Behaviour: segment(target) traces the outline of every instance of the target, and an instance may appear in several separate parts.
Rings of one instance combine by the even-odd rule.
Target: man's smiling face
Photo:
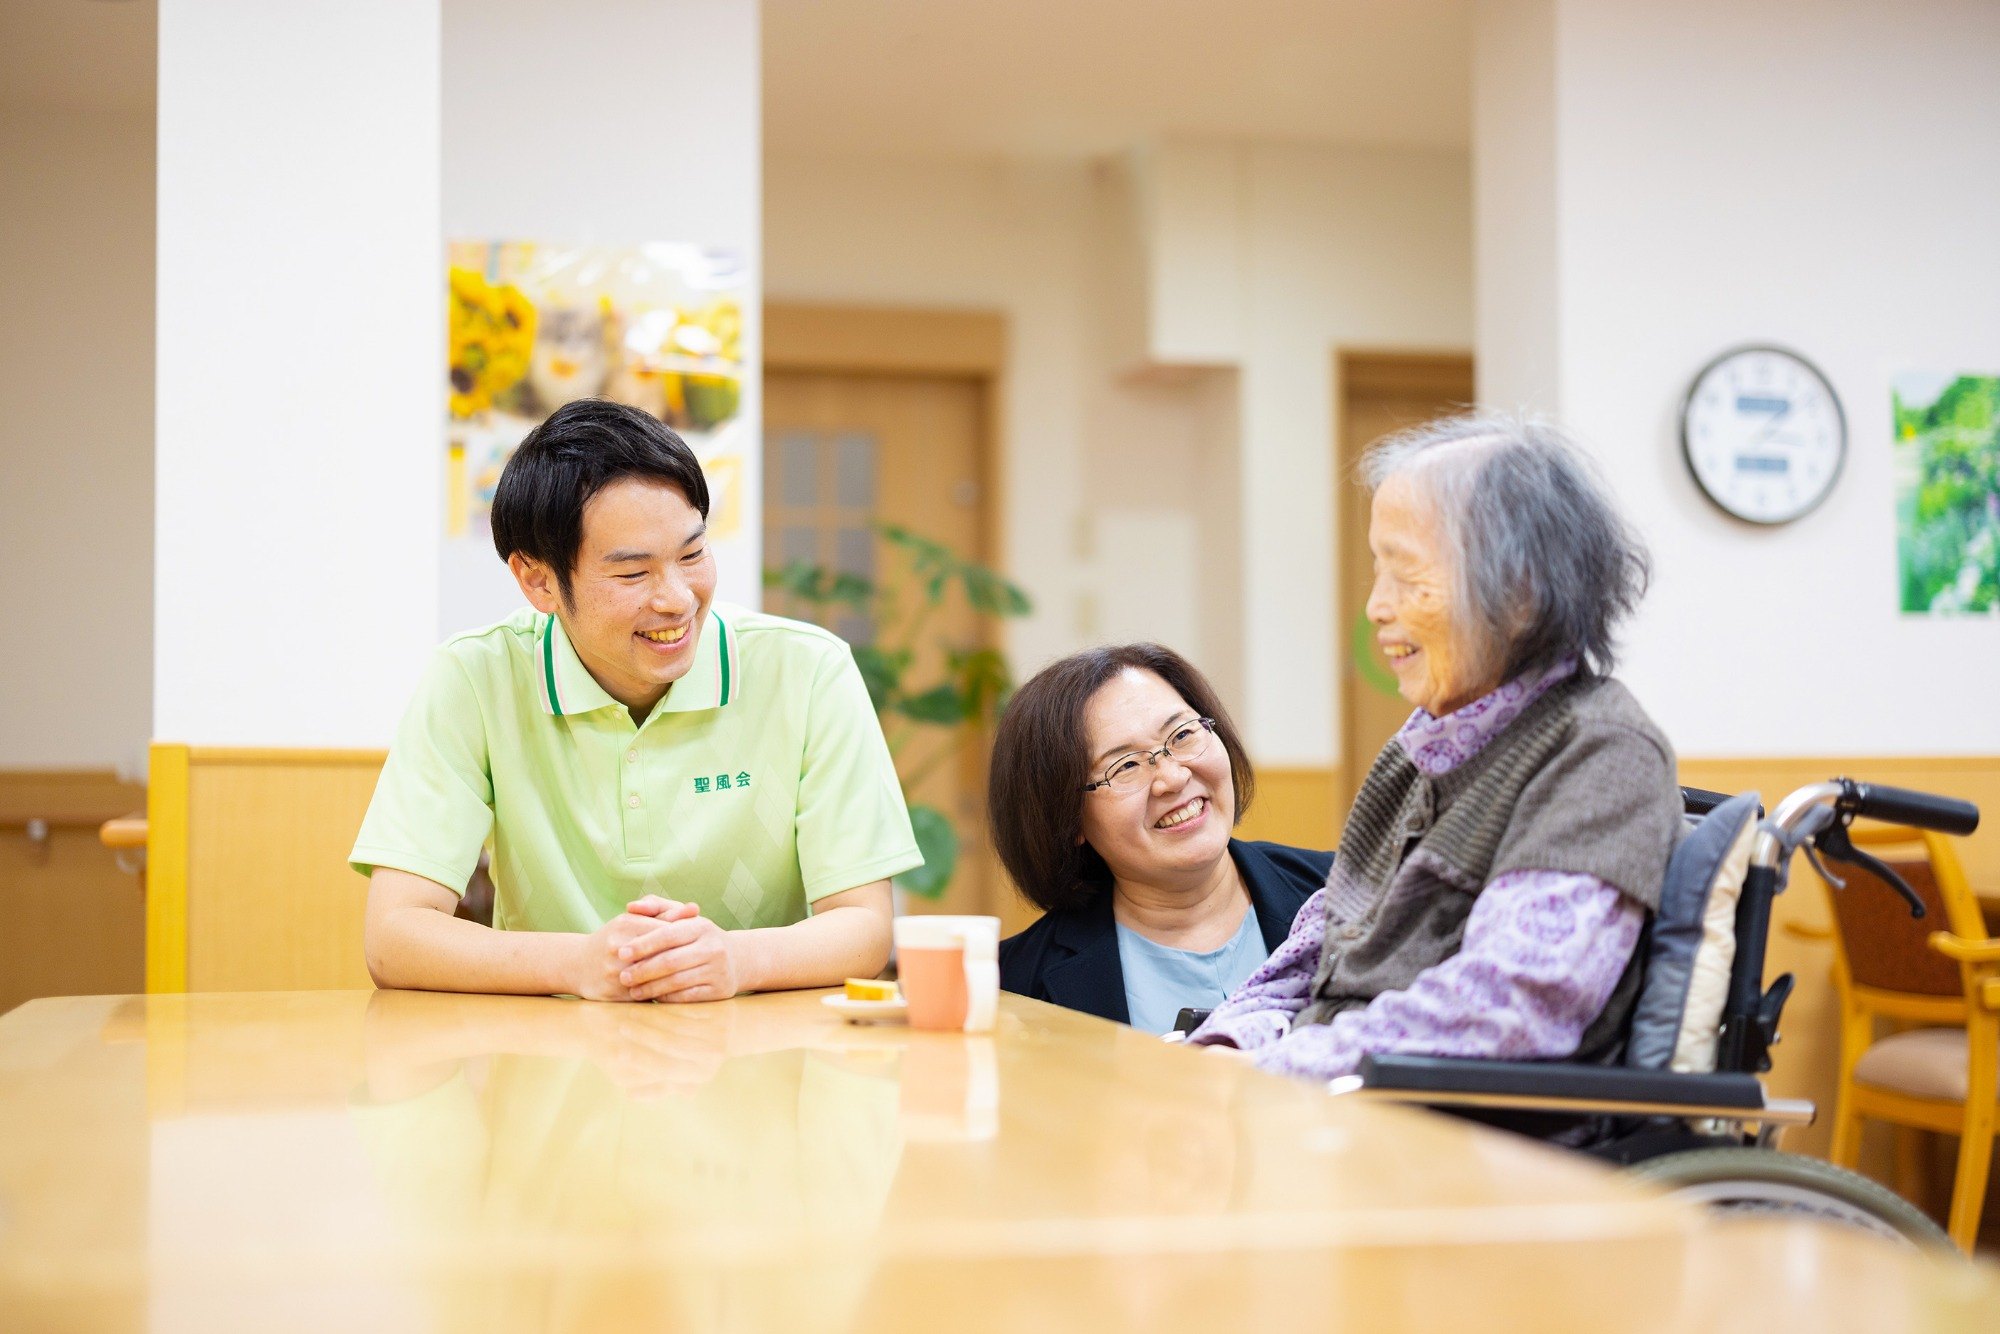
[[[703,518],[675,486],[647,478],[626,477],[606,485],[584,506],[581,540],[567,600],[560,597],[552,571],[519,555],[509,559],[523,590],[537,609],[558,615],[584,667],[610,695],[642,718],[693,665],[715,586],[716,572]]]

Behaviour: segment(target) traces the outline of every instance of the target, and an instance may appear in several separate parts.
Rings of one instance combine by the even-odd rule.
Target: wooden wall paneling
[[[345,862],[386,754],[380,751],[263,751],[195,748],[188,774],[186,984],[191,991],[370,988],[361,943],[367,883]]]
[[[0,769],[0,828],[11,829],[37,818],[58,826],[72,826],[89,830],[93,835],[101,822],[142,809],[145,801],[145,785],[121,779],[109,769]]]
[[[1820,758],[1715,758],[1681,757],[1679,765],[1683,783],[1735,792],[1755,788],[1763,794],[1767,807],[1792,789],[1839,775],[1959,797],[1980,806],[1984,817],[1979,831],[1955,845],[1974,888],[2000,889],[2000,756],[1917,757],[1913,756]]]
[[[107,770],[15,770],[0,772],[0,1013],[36,997],[131,992],[143,985],[144,907],[139,877],[119,868],[115,854],[98,842],[98,825],[142,807],[146,789]],[[27,825],[37,820],[47,823],[44,838],[31,839]]]
[[[1334,849],[1347,811],[1341,803],[1340,773],[1336,767],[1257,767],[1254,801],[1235,832],[1241,839],[1273,841],[1319,850]]]

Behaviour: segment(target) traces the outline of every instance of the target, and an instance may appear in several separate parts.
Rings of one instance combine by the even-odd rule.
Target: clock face
[[[1777,524],[1796,519],[1816,507],[1829,492],[1841,469],[1846,447],[1846,428],[1840,404],[1829,383],[1810,363],[1789,351],[1768,347],[1744,347],[1723,354],[1698,373],[1684,402],[1681,425],[1684,454],[1697,482],[1710,499],[1733,516],[1755,523]]]

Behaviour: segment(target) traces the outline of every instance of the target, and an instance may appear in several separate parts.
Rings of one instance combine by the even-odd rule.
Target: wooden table
[[[0,1019],[0,1328],[506,1331],[510,1329],[1254,1330],[1514,1327],[1539,1329],[1991,1329],[2000,1290],[1989,1270],[1932,1263],[1870,1239],[1797,1224],[1719,1224],[1577,1157],[1427,1113],[1348,1100],[1097,1020],[1009,996],[989,1038],[844,1026],[808,992],[678,1008],[389,991],[76,998],[35,1001]]]

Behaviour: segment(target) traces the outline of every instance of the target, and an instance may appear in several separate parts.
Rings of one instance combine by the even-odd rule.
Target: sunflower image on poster
[[[730,252],[668,242],[627,247],[555,245],[513,241],[457,241],[448,246],[447,311],[446,529],[448,538],[484,540],[493,492],[505,463],[526,433],[564,403],[587,397],[604,397],[642,409],[678,431],[702,461],[712,491],[711,536],[726,540],[741,518],[732,482],[741,475],[743,444],[736,429],[742,388],[743,262]]]
[[[1905,375],[1897,377],[1892,386],[1901,609],[1906,612],[2000,615],[2000,375]]]

